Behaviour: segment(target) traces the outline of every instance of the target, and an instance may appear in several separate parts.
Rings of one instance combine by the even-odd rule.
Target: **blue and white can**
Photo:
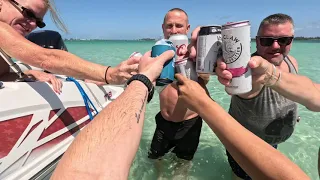
[[[168,61],[164,64],[163,69],[160,75],[156,81],[156,86],[164,86],[170,84],[174,81],[175,68],[174,67],[175,57],[172,58],[172,59]],[[168,50],[172,50],[175,51],[175,48],[172,42],[166,39],[160,39],[162,40],[157,41],[153,47],[152,48],[151,55],[152,57],[156,57],[160,55],[164,52]]]

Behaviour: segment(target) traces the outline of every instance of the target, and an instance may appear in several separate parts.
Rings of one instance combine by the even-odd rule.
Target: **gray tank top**
[[[275,91],[268,87],[264,86],[260,93],[256,97],[249,99],[244,99],[238,96],[232,96],[229,110],[229,114],[234,118],[241,124],[246,128],[259,137],[264,140],[271,145],[275,145],[285,141],[292,135],[297,119],[297,104],[291,100],[287,99]],[[298,74],[296,70],[289,58],[285,55],[284,61],[288,65],[290,73]]]

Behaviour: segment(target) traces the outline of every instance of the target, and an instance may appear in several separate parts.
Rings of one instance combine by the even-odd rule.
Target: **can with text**
[[[251,41],[250,32],[250,21],[240,21],[238,22],[234,22],[223,25],[221,33],[222,37],[222,45],[223,59],[227,66],[227,69],[231,72],[233,77],[231,81],[230,85],[225,87],[226,92],[233,95],[242,94],[252,91],[252,80],[251,69],[247,66],[250,59],[250,45]]]
[[[197,44],[196,68],[196,72],[201,73],[211,74],[215,75],[215,70],[216,62],[219,56],[221,56],[221,26],[215,25],[211,26],[205,26],[201,27],[198,35]]]
[[[169,39],[173,44],[176,50],[176,56],[175,61],[179,61],[185,58],[185,54],[186,55],[188,51],[187,48],[189,41],[187,35],[183,34],[174,34],[169,37]]]

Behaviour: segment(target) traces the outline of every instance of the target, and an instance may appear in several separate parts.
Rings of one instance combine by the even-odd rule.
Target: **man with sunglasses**
[[[277,92],[272,90],[269,86],[274,84],[263,84],[253,81],[251,92],[245,94],[232,96],[229,112],[230,115],[246,128],[259,137],[271,145],[275,148],[281,143],[287,140],[292,134],[294,130],[294,127],[298,119],[297,112],[297,104],[281,95]],[[288,55],[291,48],[294,35],[294,26],[292,18],[285,14],[274,14],[267,17],[261,22],[256,39],[256,44],[257,51],[251,55],[254,56],[260,56],[267,60],[273,64],[274,70],[279,69],[284,72],[297,73],[297,61],[292,56]],[[237,179],[251,179],[227,151],[228,161]],[[223,71],[227,64],[220,62],[216,70],[220,82],[226,86],[230,82],[225,80]]]
[[[253,80],[261,84],[267,84],[271,81],[273,85],[269,87],[276,91],[283,96],[305,106],[308,110],[316,112],[320,112],[320,84],[313,82],[307,77],[299,75],[295,75],[291,73],[284,72],[277,69],[274,72],[272,64],[267,61],[259,56],[253,56],[249,62],[249,65],[252,70]],[[227,85],[232,78],[232,74],[226,68],[226,67],[220,59],[217,64],[223,67],[223,81],[228,82],[224,85]],[[318,158],[318,165],[319,177],[320,175],[320,149],[319,147]]]

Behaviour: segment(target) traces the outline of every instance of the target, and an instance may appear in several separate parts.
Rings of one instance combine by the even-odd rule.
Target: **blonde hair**
[[[61,30],[66,33],[68,33],[69,32],[66,26],[59,15],[55,5],[54,0],[44,0],[50,13],[51,18],[56,26]]]

